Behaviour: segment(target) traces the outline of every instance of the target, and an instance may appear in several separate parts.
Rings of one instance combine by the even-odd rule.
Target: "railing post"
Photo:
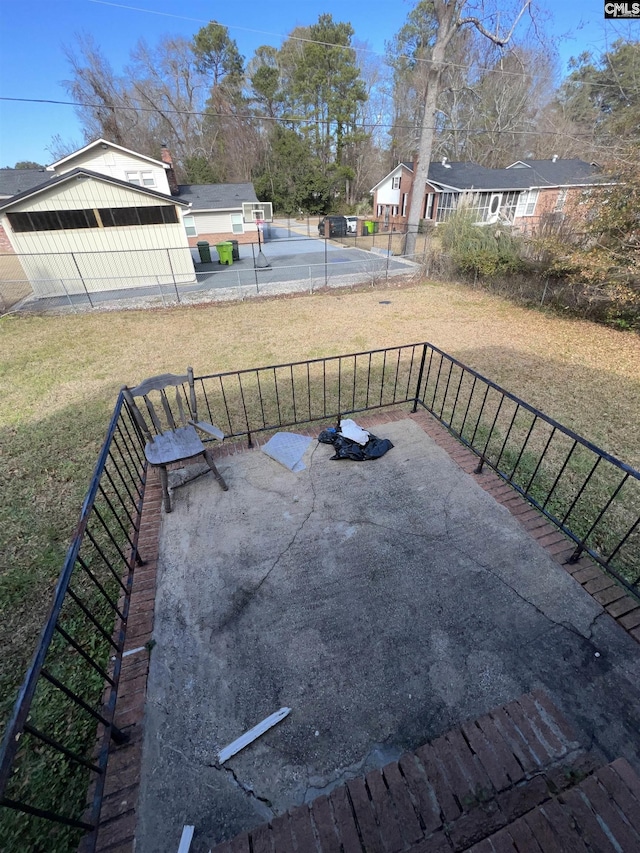
[[[425,362],[426,358],[428,344],[424,343],[423,345],[423,349],[416,388],[414,399],[414,403],[412,411],[414,414],[417,410],[417,407],[419,398],[419,394],[422,381]]]

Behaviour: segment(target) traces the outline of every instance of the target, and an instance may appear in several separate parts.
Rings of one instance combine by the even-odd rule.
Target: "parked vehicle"
[[[344,236],[348,233],[347,218],[343,216],[328,216],[320,218],[318,225],[318,231],[320,236],[325,236],[325,223],[329,222],[329,237],[339,237]]]
[[[357,234],[358,222],[359,221],[357,216],[347,216],[345,217],[347,224],[347,232],[350,234]]]

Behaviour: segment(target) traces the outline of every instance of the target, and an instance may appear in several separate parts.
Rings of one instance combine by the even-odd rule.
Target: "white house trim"
[[[72,160],[83,156],[93,148],[102,147],[108,147],[139,160],[143,160],[167,170],[169,169],[169,164],[163,162],[131,150],[101,138],[94,141],[51,164],[48,168],[55,171],[58,167],[67,163]]]

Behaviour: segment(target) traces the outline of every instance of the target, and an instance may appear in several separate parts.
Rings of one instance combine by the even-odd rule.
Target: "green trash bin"
[[[238,240],[233,240],[228,241],[232,246],[232,257],[233,261],[239,261],[240,259],[239,248],[239,244]]]
[[[231,265],[233,264],[233,246],[231,242],[227,241],[216,245],[216,249],[218,254],[220,264]]]
[[[199,254],[201,263],[211,263],[210,244],[206,241],[201,241],[197,243],[197,247]]]
[[[364,223],[365,229],[366,227],[366,233],[371,236],[374,232],[374,222],[367,219]]]

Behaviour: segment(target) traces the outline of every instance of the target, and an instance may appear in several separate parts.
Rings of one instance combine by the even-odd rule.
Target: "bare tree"
[[[406,245],[406,254],[414,254],[418,228],[421,217],[423,201],[423,189],[427,182],[436,129],[437,103],[443,74],[446,68],[446,51],[452,40],[464,26],[474,27],[480,34],[495,44],[501,46],[508,44],[519,21],[530,5],[531,0],[524,0],[508,31],[501,31],[498,16],[488,15],[483,7],[473,7],[465,0],[432,0],[432,7],[436,26],[429,60],[426,64],[426,92],[424,103],[423,120],[417,158],[414,168],[413,190],[408,215],[408,229]],[[494,28],[489,30],[485,22],[493,23]]]

